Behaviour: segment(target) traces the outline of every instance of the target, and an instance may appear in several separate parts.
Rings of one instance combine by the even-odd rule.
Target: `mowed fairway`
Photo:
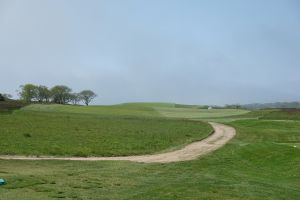
[[[166,117],[177,118],[196,119],[208,119],[225,117],[232,116],[240,115],[248,113],[250,111],[239,109],[215,109],[207,110],[209,109],[189,108],[161,107],[156,107],[155,109],[162,115]]]
[[[277,121],[264,119],[259,120],[269,112],[257,112],[252,114],[227,116],[232,119],[240,119],[226,123],[237,130],[237,136],[220,149],[198,160],[164,164],[146,164],[123,161],[104,161],[94,162],[72,161],[26,161],[0,160],[0,177],[8,181],[7,185],[0,187],[0,199],[20,199],[24,200],[55,199],[155,199],[171,200],[176,199],[238,199],[242,200],[249,199],[253,200],[270,199],[289,199],[296,200],[300,198],[300,150],[298,146],[300,139],[300,120]],[[40,115],[55,116],[59,115],[68,116],[71,112],[56,111],[50,112],[40,112],[34,113]],[[168,120],[161,118],[154,109],[153,115],[146,120]],[[103,119],[115,119],[112,115],[105,117],[103,113],[98,115],[94,113],[92,118],[97,116]],[[134,118],[136,111],[129,117],[117,117],[125,120]],[[14,113],[19,115],[33,112],[27,110]],[[253,117],[258,119],[240,120],[244,118]],[[142,113],[153,111],[145,109]],[[223,120],[217,116],[216,120]],[[145,120],[143,116],[141,120]]]

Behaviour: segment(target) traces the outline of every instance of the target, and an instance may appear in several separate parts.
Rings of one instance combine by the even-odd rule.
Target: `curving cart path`
[[[58,157],[42,156],[38,157],[30,156],[12,156],[8,155],[0,156],[0,159],[11,160],[61,160],[84,161],[93,161],[114,160],[129,161],[147,163],[166,163],[184,161],[193,160],[212,152],[220,148],[228,142],[234,137],[236,133],[235,129],[229,126],[218,123],[213,122],[209,122],[214,129],[214,133],[208,137],[202,140],[191,143],[181,149],[169,152],[150,155],[125,156],[115,157]]]

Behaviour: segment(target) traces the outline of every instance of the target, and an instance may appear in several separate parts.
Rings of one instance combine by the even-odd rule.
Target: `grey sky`
[[[199,104],[215,104],[290,101],[300,101],[300,3],[296,0],[245,1],[233,0],[224,1],[208,0],[204,1],[192,0],[109,0],[105,1],[45,0],[0,0],[0,92],[15,94],[20,84],[29,83],[45,85],[50,87],[57,84],[65,84],[77,91],[88,88],[94,90],[99,96],[96,103],[103,104],[144,101],[157,101]]]

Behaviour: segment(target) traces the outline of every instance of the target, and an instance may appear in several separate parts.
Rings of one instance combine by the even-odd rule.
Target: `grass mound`
[[[52,105],[44,105],[36,104],[24,107],[22,110],[31,111],[56,112],[70,113],[85,114],[93,114],[105,116],[132,117],[151,117],[158,118],[156,117],[165,118],[192,119],[206,119],[219,118],[231,116],[236,116],[245,114],[250,112],[248,110],[236,109],[201,109],[197,106],[182,105],[169,103],[126,103],[124,104],[113,105],[107,106],[82,106],[60,105],[50,104]]]
[[[108,106],[82,106],[64,105],[52,104],[48,105],[38,104],[33,104],[22,108],[22,110],[27,111],[53,112],[60,113],[65,113],[86,114],[90,114],[112,117],[110,116],[125,117],[159,117],[160,115],[155,109],[150,106],[139,104],[123,104]]]

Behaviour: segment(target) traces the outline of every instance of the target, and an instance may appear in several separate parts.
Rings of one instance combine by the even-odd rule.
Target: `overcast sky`
[[[91,89],[99,95],[95,103],[100,104],[108,104],[146,101],[187,103],[192,104],[219,104],[288,101],[300,101],[300,4],[298,0],[251,0],[247,1],[233,0],[125,0],[79,0],[0,0],[0,92],[14,94],[19,85],[30,83],[45,85],[51,87],[58,84],[68,85],[75,91]]]

